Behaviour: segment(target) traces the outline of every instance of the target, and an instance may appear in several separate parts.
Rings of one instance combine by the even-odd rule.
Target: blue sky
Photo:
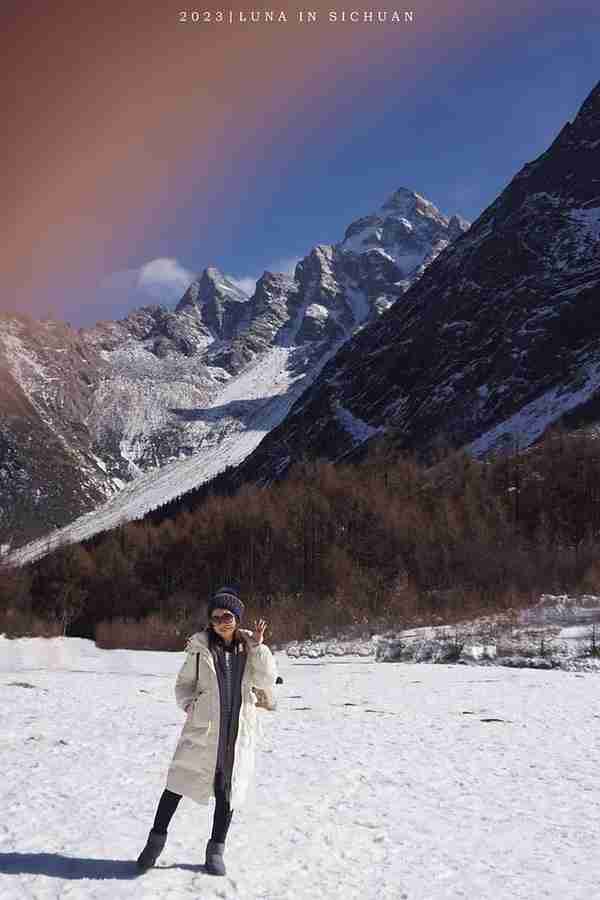
[[[567,120],[572,121],[585,98],[599,79],[600,17],[591,18],[589,3],[567,16],[565,4],[556,0],[556,16],[548,5],[539,24],[529,20],[509,34],[493,34],[458,53],[449,49],[447,58],[423,56],[422,70],[409,90],[398,82],[393,65],[386,71],[379,66],[364,94],[355,88],[340,96],[333,120],[316,117],[309,141],[304,121],[294,154],[294,124],[287,123],[280,148],[275,141],[259,161],[241,196],[228,196],[226,183],[221,187],[225,214],[212,216],[192,182],[147,236],[142,232],[118,258],[108,259],[106,271],[89,287],[85,306],[72,299],[72,325],[92,324],[97,318],[122,317],[131,308],[147,302],[176,303],[193,274],[212,264],[250,288],[265,269],[291,272],[296,261],[317,244],[340,241],[349,222],[374,210],[400,185],[418,191],[448,215],[457,213],[472,221],[495,199],[523,164],[543,153]],[[49,309],[66,305],[59,285],[49,292]]]

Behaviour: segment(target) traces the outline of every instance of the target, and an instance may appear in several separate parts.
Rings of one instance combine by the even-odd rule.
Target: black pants
[[[224,844],[233,813],[230,807],[229,800],[229,793],[226,786],[223,772],[216,771],[214,784],[216,804],[213,821],[211,840]],[[166,789],[162,793],[157,809],[152,831],[161,834],[166,834],[172,817],[181,799],[181,795]]]

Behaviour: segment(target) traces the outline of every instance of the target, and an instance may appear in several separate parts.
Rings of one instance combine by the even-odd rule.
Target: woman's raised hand
[[[240,637],[247,643],[250,648],[263,642],[265,630],[268,626],[266,620],[262,619],[254,620],[254,629],[250,634],[249,630],[240,629],[239,632]]]
[[[259,619],[254,621],[254,638],[258,644],[262,644],[264,637],[264,633],[267,626],[267,622],[263,619]]]

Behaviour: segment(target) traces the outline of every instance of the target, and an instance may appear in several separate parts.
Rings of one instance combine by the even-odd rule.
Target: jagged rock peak
[[[299,282],[306,291],[313,291],[319,285],[333,288],[335,279],[333,271],[334,265],[334,247],[327,244],[318,244],[312,248],[309,254],[297,264],[295,271],[295,280]]]
[[[380,213],[391,213],[409,218],[418,214],[436,220],[442,224],[447,225],[449,220],[439,211],[435,205],[419,194],[404,187],[399,187],[380,208]]]
[[[448,225],[449,235],[451,240],[454,240],[469,229],[470,225],[470,222],[459,215],[451,215]]]
[[[391,246],[400,243],[406,252],[415,240],[422,239],[430,243],[438,239],[453,240],[469,229],[470,223],[462,217],[456,215],[449,219],[432,203],[421,195],[404,187],[399,187],[377,211],[354,221],[347,228],[342,242],[338,246],[342,251],[361,252],[379,248],[389,252]]]
[[[209,266],[204,269],[201,275],[192,282],[176,308],[177,313],[190,307],[205,305],[217,299],[238,302],[246,302],[249,298],[245,292],[227,276],[214,266]]]
[[[257,282],[257,290],[260,283],[261,284],[274,284],[279,286],[283,285],[286,286],[292,284],[294,281],[294,277],[285,273],[278,272],[274,272],[265,269]]]
[[[421,195],[404,187],[399,187],[376,212],[354,221],[346,230],[343,241],[335,247],[342,255],[376,255],[389,261],[397,267],[396,277],[388,277],[394,284],[406,290],[415,278],[419,276],[440,252],[469,228],[469,223],[457,215],[449,219],[438,210],[436,206]]]

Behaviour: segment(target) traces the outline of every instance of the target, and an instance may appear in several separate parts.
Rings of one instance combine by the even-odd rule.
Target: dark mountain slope
[[[302,456],[336,459],[375,435],[392,429],[400,445],[423,451],[440,442],[483,452],[507,442],[531,443],[552,423],[568,412],[571,425],[577,424],[577,409],[588,416],[600,386],[600,83],[585,101],[573,123],[568,122],[546,152],[523,167],[498,198],[468,230],[442,251],[402,298],[388,312],[345,344],[288,414],[235,473],[235,481],[269,480]]]

